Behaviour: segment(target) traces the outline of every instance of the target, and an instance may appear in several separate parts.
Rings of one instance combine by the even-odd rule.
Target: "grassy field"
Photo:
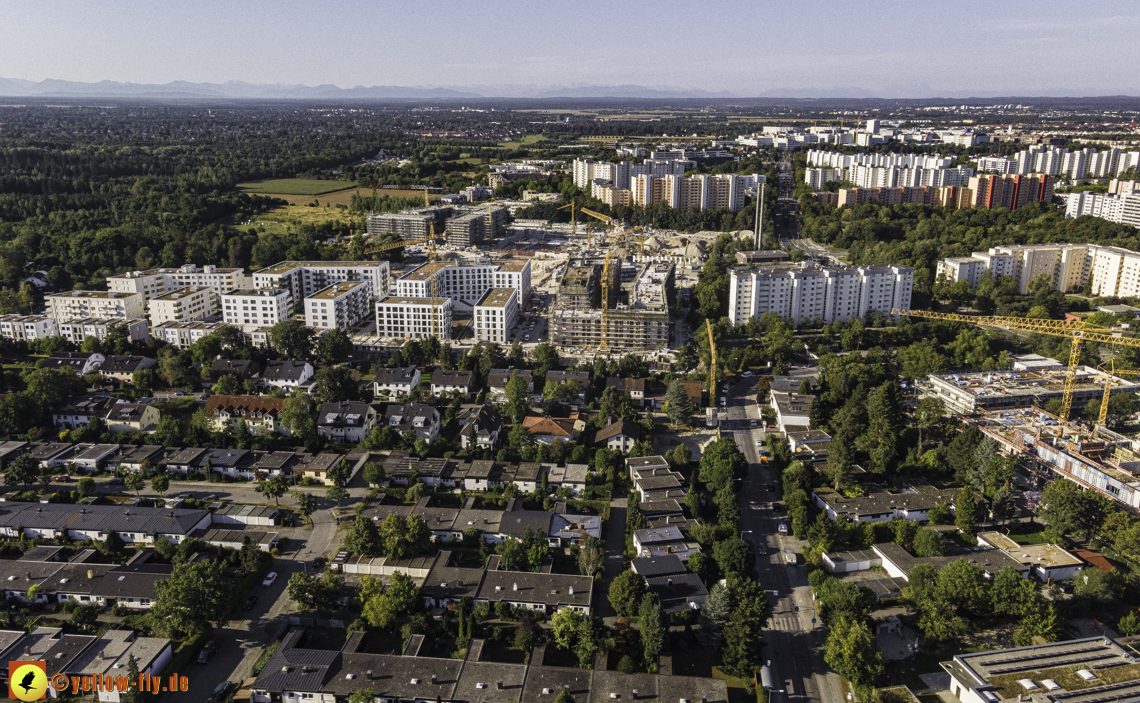
[[[291,205],[281,206],[269,211],[256,215],[249,221],[236,222],[232,221],[226,222],[229,226],[243,228],[254,227],[267,234],[284,234],[289,230],[291,225],[304,223],[315,224],[328,221],[337,221],[351,224],[355,220],[362,219],[351,217],[346,209],[322,204],[322,207],[310,207],[302,205]]]
[[[294,178],[292,179],[276,179],[255,181],[238,184],[236,189],[246,193],[314,196],[346,189],[358,185],[354,182]]]
[[[302,195],[264,191],[257,191],[262,194],[284,199],[292,205],[307,205],[315,200],[323,206],[350,205],[353,194],[371,197],[373,190],[368,188],[354,188],[330,192],[319,195]],[[377,189],[375,194],[404,198],[412,201],[409,205],[410,207],[423,202],[423,191],[413,190],[383,189]],[[429,200],[436,200],[442,195],[433,193],[429,195]]]

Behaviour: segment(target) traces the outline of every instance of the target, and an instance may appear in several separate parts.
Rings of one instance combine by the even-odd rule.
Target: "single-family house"
[[[626,453],[631,450],[640,437],[641,431],[641,424],[622,418],[608,424],[596,432],[593,444],[598,447],[605,447]]]
[[[325,403],[321,405],[317,421],[318,434],[334,442],[355,444],[364,440],[377,424],[377,413],[371,405],[358,401],[344,401],[336,403]]]
[[[375,397],[379,399],[396,399],[406,396],[419,386],[421,379],[421,371],[413,365],[408,367],[384,368],[378,370],[374,377],[373,388]]]
[[[415,403],[406,404],[391,404],[384,407],[382,423],[401,434],[408,431],[413,431],[418,439],[423,439],[429,443],[435,440],[441,428],[441,417],[438,410],[432,406]]]
[[[111,407],[117,402],[117,398],[107,395],[89,395],[72,396],[52,410],[52,419],[55,426],[62,429],[77,429],[89,425],[94,418],[103,419]]]
[[[489,404],[481,405],[463,405],[455,419],[460,429],[460,438],[462,449],[468,449],[474,432],[475,447],[486,449],[492,449],[497,445],[500,433],[504,425],[501,415]]]
[[[105,418],[108,429],[115,434],[129,430],[148,433],[156,430],[161,418],[159,410],[150,404],[136,403],[117,403],[109,409]]]
[[[530,416],[523,418],[523,425],[537,440],[546,444],[550,444],[558,438],[571,443],[585,428],[585,422],[579,418],[579,414],[575,413],[566,418],[559,418]]]
[[[463,393],[465,399],[470,397],[472,390],[474,375],[472,371],[438,369],[433,372],[431,379],[431,394],[437,397],[445,393],[449,394],[457,391]]]
[[[205,408],[206,417],[214,430],[223,432],[230,428],[236,429],[238,423],[244,422],[248,430],[255,435],[276,431],[282,434],[289,434],[288,429],[283,426],[280,421],[285,400],[260,396],[237,396],[211,395],[207,401]]]
[[[262,375],[262,383],[268,386],[286,389],[293,389],[307,384],[314,375],[314,369],[309,362],[289,360],[281,360],[277,361],[268,361]]]
[[[156,365],[156,359],[142,356],[120,355],[109,355],[98,368],[100,374],[124,383],[131,383],[134,372],[149,369],[153,369]]]

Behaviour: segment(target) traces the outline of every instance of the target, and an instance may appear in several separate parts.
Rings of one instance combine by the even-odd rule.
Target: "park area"
[[[281,195],[314,196],[352,188],[358,184],[354,182],[334,180],[327,180],[296,178],[257,180],[236,185],[239,191],[252,194]]]

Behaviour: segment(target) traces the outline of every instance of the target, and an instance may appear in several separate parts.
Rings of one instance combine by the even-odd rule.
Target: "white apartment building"
[[[943,260],[938,267],[938,276],[946,275],[951,280],[971,280],[971,285],[976,286],[983,272],[989,269],[994,277],[1011,276],[1022,294],[1028,294],[1031,281],[1043,274],[1050,278],[1053,289],[1065,292],[1081,291],[1091,281],[1092,294],[1096,296],[1140,297],[1140,254],[1123,248],[1089,244],[1044,244],[1040,245],[1017,245],[991,248],[988,252],[974,252],[971,256]],[[960,272],[965,270],[972,270],[972,280]],[[980,262],[976,265],[967,263],[966,258]]]
[[[909,309],[913,285],[913,268],[893,265],[859,266],[816,266],[810,262],[799,266],[775,265],[730,268],[729,319],[735,326],[768,312],[774,312],[795,324],[820,318],[825,324],[863,317],[874,310],[889,316],[894,308]]]
[[[633,178],[643,174],[660,177],[671,175],[683,176],[687,167],[692,167],[694,163],[672,153],[669,158],[660,158],[661,152],[655,152],[655,158],[647,159],[642,164],[636,164],[626,161],[615,163],[598,162],[591,159],[575,159],[572,164],[572,176],[574,184],[584,190],[589,190],[594,182],[600,180],[618,189],[630,189]]]
[[[317,330],[326,329],[339,329],[345,332],[370,315],[373,298],[373,286],[363,281],[349,281],[334,284],[304,299],[304,305],[306,325]]]
[[[510,334],[517,323],[519,308],[517,291],[513,288],[492,288],[485,293],[475,306],[473,319],[475,340],[506,344],[509,340]]]
[[[450,298],[410,297],[386,297],[376,302],[375,308],[376,313],[377,336],[381,338],[426,338],[437,334],[440,339],[450,339],[452,334],[452,317],[453,303]]]
[[[375,262],[369,261],[285,261],[253,273],[253,287],[289,290],[294,305],[299,305],[302,300],[339,282],[363,281],[371,284],[373,298],[379,298],[388,294],[390,285],[390,270],[388,261]]]
[[[398,297],[426,298],[432,296],[432,278],[436,280],[436,295],[454,299],[456,304],[466,309],[470,308],[491,288],[513,288],[518,291],[520,301],[525,301],[531,293],[531,262],[527,259],[511,259],[499,262],[481,261],[476,263],[460,265],[453,261],[428,263],[414,269],[397,280],[396,287]]]
[[[188,348],[190,345],[206,336],[229,326],[221,322],[209,322],[194,321],[190,322],[165,322],[151,328],[150,333],[152,338],[182,349]]]
[[[960,281],[966,281],[975,290],[982,276],[987,269],[986,262],[976,257],[951,257],[943,260],[938,263],[936,274],[937,278],[944,279],[951,284]]]
[[[199,286],[183,288],[151,298],[149,302],[150,324],[154,326],[164,322],[180,322],[202,320],[217,312],[216,301],[217,295],[211,288]]]
[[[105,339],[110,328],[117,325],[121,325],[125,327],[129,340],[137,342],[147,342],[150,338],[148,322],[144,319],[125,320],[105,318],[83,318],[59,324],[59,334],[74,344],[80,344],[88,337],[96,338],[101,342]]]
[[[642,174],[632,178],[631,189],[633,203],[645,206],[664,203],[675,209],[688,209],[694,207],[701,209],[725,209],[736,212],[743,208],[746,196],[746,176],[728,174],[681,176],[657,176]]]
[[[262,289],[235,289],[221,295],[221,308],[224,322],[239,328],[247,334],[251,333],[262,327],[269,327],[287,319],[291,313],[292,299],[289,291],[278,288],[264,288]]]
[[[109,291],[143,294],[145,301],[185,287],[209,287],[217,296],[223,292],[248,285],[247,279],[242,268],[219,268],[210,264],[200,268],[192,264],[186,264],[178,268],[163,268],[135,271],[108,277],[107,282]]]
[[[146,301],[141,293],[133,293],[109,291],[89,291],[75,290],[73,291],[45,296],[47,307],[47,315],[58,323],[79,319],[95,317],[126,319],[135,319],[145,316]]]
[[[1132,191],[1115,194],[1102,194],[1085,191],[1062,195],[1066,200],[1066,218],[1074,218],[1086,215],[1102,218],[1114,223],[1140,227],[1140,192]]]
[[[0,337],[16,341],[33,341],[50,337],[59,336],[56,320],[43,315],[26,315],[6,314],[0,316]]]
[[[836,169],[826,168],[807,168],[805,171],[805,182],[814,190],[818,191],[823,189],[826,183],[833,181],[841,180],[842,176],[840,171]]]

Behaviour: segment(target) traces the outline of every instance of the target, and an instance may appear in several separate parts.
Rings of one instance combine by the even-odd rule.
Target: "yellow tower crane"
[[[1105,384],[1097,423],[1100,427],[1104,427],[1107,420],[1108,408],[1111,392],[1112,384],[1112,380],[1111,376],[1140,375],[1140,370],[1131,370],[1115,369],[1115,360],[1111,360],[1103,364],[1099,365],[1097,369],[1104,370],[1106,365],[1110,378],[1105,378]]]
[[[568,206],[571,210],[572,223],[573,233],[575,235],[577,234],[576,223],[576,210],[577,206],[575,201],[571,200],[569,204],[558,207],[556,210],[566,209]]]
[[[716,352],[715,345],[711,323],[706,317],[706,326],[710,347],[710,400],[709,398],[710,407],[715,407],[716,397]]]
[[[604,222],[613,227],[617,227],[621,225],[613,218],[582,207],[579,212],[588,215]],[[588,245],[592,248],[593,242],[590,233],[590,228],[587,220],[587,231]]]
[[[1068,421],[1071,410],[1074,387],[1080,363],[1080,348],[1083,342],[1099,343],[1140,348],[1140,338],[1127,336],[1119,331],[1066,321],[989,316],[971,316],[949,313],[900,309],[893,309],[892,314],[897,315],[967,323],[983,326],[993,326],[1070,339],[1070,358],[1065,379],[1060,418],[1064,421]]]
[[[603,267],[602,280],[600,324],[600,334],[599,351],[609,352],[608,337],[608,320],[609,302],[611,291],[611,268],[612,248],[607,249]]]

